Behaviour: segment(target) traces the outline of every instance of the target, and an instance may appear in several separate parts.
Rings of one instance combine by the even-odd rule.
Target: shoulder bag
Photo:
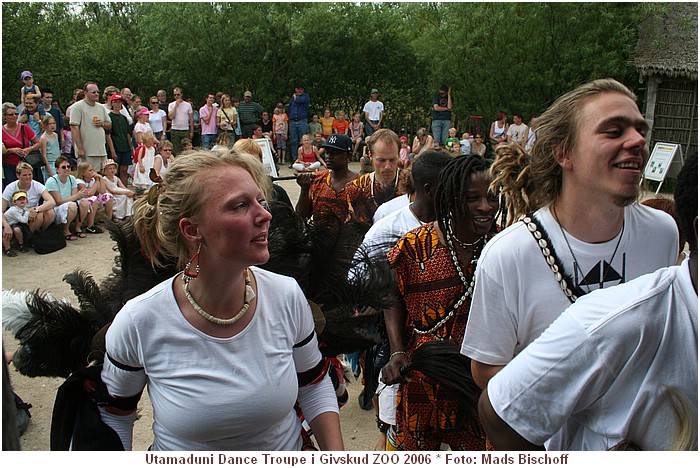
[[[40,150],[36,150],[29,153],[24,159],[24,161],[30,164],[33,168],[37,168],[44,167],[45,163],[42,157]],[[25,142],[25,131],[24,133],[25,124],[20,124],[21,132],[22,146],[26,149]]]

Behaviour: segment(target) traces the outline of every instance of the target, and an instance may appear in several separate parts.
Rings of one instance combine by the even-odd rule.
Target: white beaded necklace
[[[465,288],[465,291],[458,301],[456,302],[447,315],[428,330],[420,330],[414,327],[414,331],[418,334],[432,334],[450,320],[458,308],[472,295],[475,282],[475,274],[472,274],[468,284],[464,273],[461,267],[452,241],[454,236],[449,219],[446,224],[447,230],[445,237],[448,249],[450,252],[452,260],[461,282]],[[470,263],[475,264],[478,258],[479,249],[475,249],[472,256]],[[477,242],[484,239],[482,236]]]
[[[234,323],[243,317],[248,310],[251,301],[257,296],[252,288],[248,268],[245,271],[245,292],[244,303],[241,309],[235,316],[228,319],[221,319],[208,314],[193,298],[189,291],[189,282],[183,274],[183,289],[186,297],[195,310],[205,319],[213,323],[220,325],[229,325]]]

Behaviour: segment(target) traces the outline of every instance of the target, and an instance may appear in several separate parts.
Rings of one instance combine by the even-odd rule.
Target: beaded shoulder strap
[[[573,285],[573,278],[569,275],[564,276],[564,270],[559,258],[557,256],[553,245],[544,228],[536,219],[533,215],[533,213],[529,213],[521,219],[537,243],[544,258],[555,277],[560,287],[571,303],[575,302],[577,298],[585,294],[583,290]]]

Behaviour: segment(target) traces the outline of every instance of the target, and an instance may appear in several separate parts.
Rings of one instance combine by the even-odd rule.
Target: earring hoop
[[[200,242],[197,249],[196,253],[190,258],[185,267],[183,271],[183,282],[188,283],[193,280],[196,280],[200,272],[199,256],[201,249],[201,242]]]

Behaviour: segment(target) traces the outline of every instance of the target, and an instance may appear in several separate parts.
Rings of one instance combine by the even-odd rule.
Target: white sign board
[[[268,175],[272,177],[277,178],[278,174],[273,155],[272,148],[272,143],[270,139],[264,138],[252,140],[260,145],[263,153],[263,164]]]
[[[673,176],[677,174],[682,166],[683,160],[681,146],[677,144],[657,142],[650,156],[644,171],[644,177],[648,180],[658,181],[659,183],[656,193],[658,194],[664,181],[667,176]]]

